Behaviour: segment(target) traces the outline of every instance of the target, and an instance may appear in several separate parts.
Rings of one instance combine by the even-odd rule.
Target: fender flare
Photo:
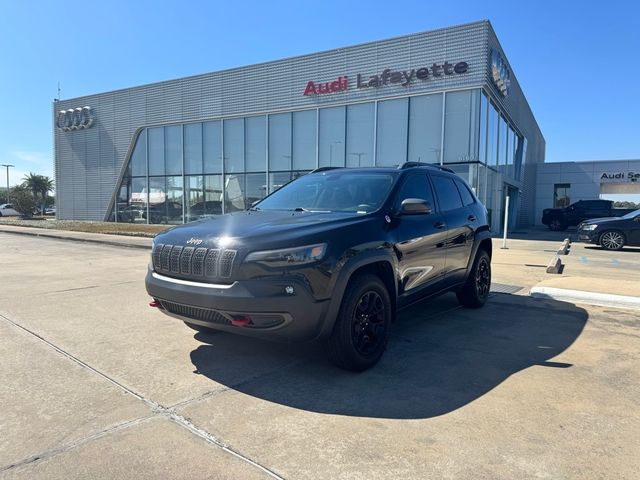
[[[393,257],[391,248],[383,250],[371,250],[351,258],[342,266],[339,272],[333,288],[331,298],[319,336],[325,338],[331,334],[349,281],[357,270],[367,265],[379,262],[384,262],[388,263],[394,273],[394,291],[389,293],[392,298],[397,298],[397,283],[395,274],[396,270],[397,260]]]
[[[480,231],[476,232],[474,238],[474,242],[471,253],[468,263],[465,275],[465,283],[472,268],[480,245],[484,240],[489,239],[491,242],[491,232],[487,229]],[[492,252],[489,252],[491,257],[492,257]]]

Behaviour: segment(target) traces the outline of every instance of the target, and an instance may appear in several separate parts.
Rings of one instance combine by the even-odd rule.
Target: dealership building
[[[640,203],[640,159],[633,160],[617,160],[544,163],[537,166],[536,173],[536,207],[534,223],[541,224],[542,212],[545,208],[561,208],[580,200],[591,200],[601,198],[624,201],[629,200],[636,203]]]
[[[321,166],[359,167],[391,166],[413,161],[444,165],[468,181],[490,212],[492,228],[499,231],[507,194],[512,226],[533,224],[538,215],[536,201],[537,166],[544,162],[545,141],[490,22],[478,22],[254,65],[54,102],[57,215],[62,219],[178,224],[211,215],[241,210],[291,180]]]

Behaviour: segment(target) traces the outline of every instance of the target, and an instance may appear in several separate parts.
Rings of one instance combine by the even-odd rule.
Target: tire
[[[483,306],[486,302],[489,295],[491,283],[491,266],[489,254],[484,250],[479,250],[476,255],[473,266],[471,270],[464,286],[460,291],[455,293],[460,303],[466,307],[473,308],[478,308]]]
[[[552,219],[548,225],[548,228],[552,231],[563,231],[567,229],[567,225],[566,224],[563,220],[559,219]]]
[[[615,230],[609,230],[602,233],[599,240],[599,243],[601,247],[607,250],[612,250],[614,251],[621,250],[626,242],[625,236],[622,232]]]
[[[327,351],[329,359],[338,367],[347,370],[359,372],[369,369],[377,363],[383,354],[387,344],[392,316],[392,305],[389,292],[379,277],[371,274],[364,274],[350,280],[339,311],[332,333],[327,341]]]
[[[211,334],[219,332],[217,330],[204,326],[202,326],[184,321],[185,325],[190,328],[194,330],[199,332]]]

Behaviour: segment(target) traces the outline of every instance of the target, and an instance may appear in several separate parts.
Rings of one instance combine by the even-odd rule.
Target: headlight
[[[326,251],[326,244],[318,244],[306,246],[276,250],[262,251],[252,252],[245,258],[244,262],[259,262],[273,267],[296,266],[314,262],[322,259]]]
[[[582,226],[582,230],[587,231],[591,231],[596,229],[598,225],[596,224],[590,224],[588,225],[584,225]]]

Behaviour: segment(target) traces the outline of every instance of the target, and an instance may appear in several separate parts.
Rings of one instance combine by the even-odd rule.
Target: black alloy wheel
[[[471,271],[463,288],[456,293],[458,299],[461,304],[467,307],[476,308],[482,307],[486,302],[489,296],[491,284],[491,269],[490,258],[488,254],[485,250],[479,250],[477,254]]]
[[[566,229],[566,225],[564,223],[561,219],[552,219],[549,224],[548,226],[551,231],[561,231]]]
[[[621,250],[625,243],[624,235],[620,232],[615,230],[610,230],[602,233],[600,237],[600,244],[602,248],[609,250]]]
[[[379,293],[374,290],[369,290],[361,296],[353,313],[352,322],[353,331],[352,336],[355,348],[362,356],[367,356],[376,351],[380,348],[380,344],[384,341],[386,330],[384,304]]]
[[[351,280],[345,292],[333,330],[327,341],[327,351],[329,359],[337,366],[344,369],[358,372],[363,371],[375,365],[384,353],[389,337],[391,320],[393,315],[390,295],[385,285],[378,276],[371,274],[361,274]]]

